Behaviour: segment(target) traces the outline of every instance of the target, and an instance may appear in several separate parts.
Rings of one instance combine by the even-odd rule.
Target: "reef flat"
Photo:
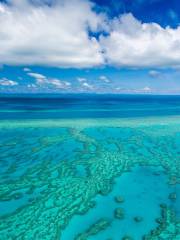
[[[178,203],[180,199],[180,130],[179,117],[159,118],[114,119],[84,120],[54,120],[0,121],[0,128],[0,239],[5,240],[16,239],[61,240],[84,240],[133,239],[137,240],[142,239],[170,239],[175,240],[180,239],[179,227],[180,211]],[[147,207],[148,199],[154,204],[150,210],[143,212]],[[123,213],[123,219],[116,218],[114,213]],[[147,223],[149,218],[148,229],[144,227]],[[126,229],[127,223],[132,227]],[[146,232],[139,230],[144,228]],[[148,211],[153,214],[148,215]],[[81,222],[85,223],[77,225]]]

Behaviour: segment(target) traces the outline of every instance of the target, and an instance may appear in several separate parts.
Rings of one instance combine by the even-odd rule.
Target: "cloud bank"
[[[11,80],[10,80],[6,78],[2,78],[1,80],[0,78],[0,86],[14,86],[18,85],[18,82]]]
[[[52,88],[61,89],[68,89],[71,85],[71,83],[67,81],[63,81],[59,79],[55,78],[51,78],[41,74],[32,72],[29,72],[26,74],[33,78],[34,78],[36,82],[37,83],[29,86],[32,87],[38,87],[50,89]]]
[[[0,8],[0,64],[17,65],[42,65],[62,67],[90,67],[102,64],[103,62],[103,57],[101,53],[101,49],[99,44],[95,37],[89,37],[89,31],[97,31],[102,17],[96,14],[92,9],[93,6],[90,2],[81,0],[67,0],[57,1],[53,6],[33,4],[25,0],[24,1],[12,0],[8,5],[1,3]]]
[[[13,65],[38,65],[74,68],[87,68],[96,66],[107,65],[122,67],[180,67],[180,27],[173,29],[169,27],[163,28],[159,25],[155,23],[143,23],[138,20],[131,14],[125,14],[110,20],[104,13],[94,11],[96,6],[89,1],[77,0],[56,0],[52,5],[44,4],[40,1],[30,1],[26,0],[22,1],[16,0],[12,0],[7,3],[0,3],[0,64]]]
[[[101,37],[100,43],[105,53],[105,59],[107,59],[108,63],[113,65],[129,67],[162,67],[167,66],[174,67],[180,65],[180,26],[176,29],[172,29],[168,27],[164,29],[159,25],[155,23],[142,23],[135,18],[132,14],[125,14],[120,17],[113,20],[110,24],[110,29],[108,37]]]

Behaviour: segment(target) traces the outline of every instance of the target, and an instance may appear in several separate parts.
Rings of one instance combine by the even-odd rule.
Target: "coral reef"
[[[143,240],[158,240],[160,239],[165,240],[169,239],[176,240],[180,239],[180,221],[177,220],[173,211],[173,210],[164,205],[162,206],[161,207],[161,218],[157,221],[159,225],[158,226],[157,228],[153,230],[147,235],[143,237]]]
[[[92,225],[83,233],[78,234],[75,238],[74,240],[84,240],[88,239],[89,236],[91,236],[95,235],[101,231],[105,230],[106,228],[110,226],[111,222],[109,220],[105,219],[100,219]]]
[[[134,221],[138,223],[143,221],[143,218],[140,216],[136,216],[135,218],[134,216]]]
[[[177,196],[176,192],[171,193],[169,195],[169,199],[173,201],[175,201],[177,197]]]
[[[114,217],[118,219],[124,219],[125,215],[124,214],[124,209],[120,208],[116,208],[114,212]]]
[[[133,240],[133,238],[127,235],[123,237],[122,240]]]
[[[6,213],[1,213],[0,220],[0,239],[4,240],[17,239],[15,240],[28,239],[49,240],[60,239],[62,231],[67,227],[69,222],[74,215],[83,214],[95,207],[94,197],[100,194],[104,196],[110,193],[113,188],[115,179],[124,173],[131,170],[134,166],[161,166],[167,175],[169,180],[169,184],[176,184],[180,182],[180,174],[179,147],[180,135],[178,135],[177,129],[171,131],[171,126],[163,128],[163,126],[156,125],[143,127],[139,125],[137,128],[129,127],[79,127],[37,127],[33,126],[25,128],[20,125],[16,128],[7,127],[3,125],[0,135],[0,172],[1,176],[0,185],[0,203],[10,203],[14,206]],[[165,238],[168,239],[177,239],[179,233],[177,229],[179,223],[175,222],[172,212],[167,208],[163,208],[162,224],[149,235],[145,236],[144,239],[159,239],[156,237],[171,236],[175,238]],[[86,232],[76,236],[78,240],[87,238],[87,236],[96,234],[110,225],[109,221],[105,220],[101,220],[88,228]],[[122,218],[124,215],[121,208],[115,209],[115,217]],[[122,196],[116,196],[114,200],[118,203],[124,202]],[[170,196],[174,199],[175,195]],[[127,237],[123,239],[132,239]]]
[[[124,202],[124,198],[121,196],[115,196],[114,201],[115,199],[115,202],[119,203],[123,203]]]

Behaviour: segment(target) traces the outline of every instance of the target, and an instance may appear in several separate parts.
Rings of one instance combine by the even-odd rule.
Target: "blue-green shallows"
[[[1,96],[0,101],[0,235],[0,240],[19,240],[23,239],[48,240],[128,240],[132,239],[137,240],[180,240],[180,117],[180,97],[171,97],[113,96],[76,96],[60,97],[54,96],[37,98],[33,97]]]

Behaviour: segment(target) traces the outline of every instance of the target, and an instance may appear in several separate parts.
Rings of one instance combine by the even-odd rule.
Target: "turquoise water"
[[[176,96],[172,97],[119,96],[76,96],[58,97],[53,95],[49,97],[45,96],[38,98],[34,96],[27,97],[7,96],[0,97],[0,209],[0,240],[14,239],[61,240],[103,240],[154,239],[180,240],[180,113],[180,97]]]

